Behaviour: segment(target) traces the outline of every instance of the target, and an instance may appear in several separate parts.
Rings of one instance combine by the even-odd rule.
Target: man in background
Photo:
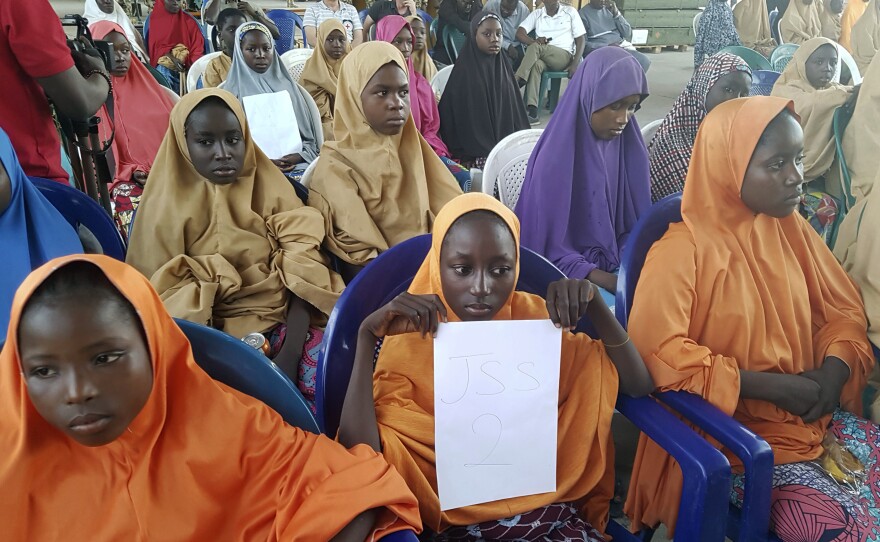
[[[601,47],[612,45],[622,47],[634,56],[646,73],[651,63],[647,56],[637,51],[631,42],[632,38],[632,27],[621,13],[613,0],[591,0],[589,4],[579,11],[586,33],[587,44],[585,54]]]
[[[498,14],[501,18],[502,32],[502,48],[510,59],[514,70],[517,70],[523,58],[525,51],[524,45],[517,40],[516,35],[519,26],[523,23],[530,13],[528,7],[520,0],[489,0],[485,5],[485,10]]]

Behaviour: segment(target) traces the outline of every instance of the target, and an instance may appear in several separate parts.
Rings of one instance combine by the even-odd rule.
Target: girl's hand
[[[808,423],[815,421],[825,415],[833,413],[838,407],[843,388],[850,375],[849,367],[841,360],[837,358],[826,358],[821,368],[801,373],[801,377],[809,379],[817,383],[820,388],[819,397],[815,405],[802,415],[802,419]]]
[[[367,317],[361,325],[361,331],[367,331],[378,339],[387,336],[416,332],[420,333],[423,338],[428,334],[435,335],[440,322],[448,322],[446,308],[437,295],[413,295],[405,291],[390,302]]]
[[[550,284],[546,297],[546,304],[551,320],[557,327],[567,331],[573,330],[577,325],[578,321],[584,316],[590,303],[596,294],[595,285],[587,279],[561,279]]]
[[[804,376],[785,374],[775,375],[776,381],[773,392],[775,396],[772,401],[776,406],[797,416],[805,417],[815,407],[820,400],[821,386],[815,381]],[[804,421],[809,421],[805,418]]]

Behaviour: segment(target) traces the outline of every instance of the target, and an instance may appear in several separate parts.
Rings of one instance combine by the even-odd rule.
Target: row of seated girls
[[[766,439],[776,454],[771,515],[775,532],[785,541],[804,540],[804,527],[816,539],[877,540],[880,427],[861,418],[861,394],[873,365],[863,299],[820,236],[797,213],[803,191],[805,142],[795,103],[784,97],[740,98],[741,62],[726,57],[695,93],[703,108],[683,184],[682,223],[674,224],[650,252],[637,288],[628,336],[609,310],[623,248],[635,224],[651,208],[651,160],[634,115],[649,93],[644,72],[630,53],[608,46],[590,54],[575,74],[534,151],[514,213],[486,195],[461,195],[460,187],[413,121],[408,97],[412,76],[404,55],[392,44],[376,41],[354,48],[340,63],[333,112],[334,141],[324,143],[305,206],[280,168],[254,143],[245,106],[227,89],[206,89],[187,94],[174,108],[142,194],[125,265],[95,255],[53,260],[24,279],[32,267],[77,248],[41,242],[55,230],[27,231],[29,198],[39,202],[8,146],[0,153],[10,186],[3,222],[19,220],[27,247],[17,296],[8,298],[8,332],[0,363],[0,400],[8,411],[0,437],[11,454],[0,466],[0,484],[7,489],[0,517],[9,539],[145,538],[179,525],[181,536],[203,539],[363,540],[409,526],[441,539],[603,540],[614,482],[609,426],[617,392],[640,396],[654,389],[685,389],[701,396]],[[437,495],[433,429],[432,335],[442,320],[548,319],[563,329],[556,491],[441,512]],[[433,232],[432,248],[408,291],[364,320],[338,438],[350,450],[290,428],[265,407],[208,379],[195,368],[190,348],[168,315],[210,325],[238,336],[258,331],[273,345],[276,362],[309,393],[310,347],[346,282],[385,250],[411,237]],[[681,488],[680,472],[664,452],[642,439],[625,508],[636,528],[666,523],[673,533]],[[545,299],[515,292],[520,244],[546,256],[570,278],[551,285]],[[855,492],[843,491],[814,460],[843,450],[853,455],[867,473]],[[596,339],[568,332],[586,315],[597,327]],[[114,504],[109,511],[94,513],[92,494]],[[741,500],[743,477],[737,476],[730,500]],[[717,104],[706,101],[727,74]],[[376,339],[384,340],[373,372]],[[808,523],[818,512],[834,521]],[[242,506],[221,506],[234,497]],[[217,507],[202,506],[207,494]]]

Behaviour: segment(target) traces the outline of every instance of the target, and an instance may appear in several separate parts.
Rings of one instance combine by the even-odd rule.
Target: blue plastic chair
[[[81,225],[88,229],[97,239],[105,255],[121,261],[125,260],[126,248],[123,240],[113,220],[101,206],[84,193],[68,185],[32,176],[31,180],[41,193],[63,216],[74,229]]]
[[[745,468],[745,492],[742,511],[729,504],[727,536],[733,540],[752,542],[777,539],[769,533],[769,519],[772,475],[774,463],[772,449],[764,440],[726,414],[696,395],[685,392],[662,392],[654,395],[707,434],[717,440],[741,460]],[[656,203],[647,214],[640,219],[631,233],[621,259],[615,307],[617,319],[626,328],[635,290],[649,250],[653,244],[663,236],[671,223],[681,222],[681,194],[673,194]]]
[[[423,235],[404,242],[383,253],[366,267],[346,288],[331,314],[326,330],[318,368],[316,397],[319,423],[326,434],[335,436],[353,365],[359,327],[364,318],[407,288],[430,248],[431,235]],[[684,475],[684,491],[677,524],[677,539],[709,542],[723,539],[723,524],[717,519],[726,515],[730,484],[730,466],[724,456],[652,399],[619,395],[616,408],[678,460]],[[564,278],[563,274],[544,258],[523,247],[521,251],[521,270],[517,289],[545,296],[549,282]],[[638,538],[612,520],[606,530],[616,540],[650,540],[650,532],[643,533],[644,538]],[[589,326],[581,325],[579,331],[588,330]]]
[[[281,36],[276,41],[277,52],[280,55],[290,50],[295,48],[295,32],[298,27],[302,34],[302,41],[305,48],[309,47],[307,41],[303,22],[299,15],[291,11],[280,9],[267,11],[266,15],[274,22]]]
[[[781,44],[781,41],[779,31],[779,23],[780,15],[778,9],[773,9],[769,14],[769,23],[771,30],[771,37],[777,42],[775,43]]]
[[[750,90],[750,96],[769,96],[777,79],[778,79],[781,74],[775,71],[761,70],[754,70],[752,73],[752,82]]]
[[[260,400],[277,412],[288,424],[316,434],[320,433],[318,425],[306,401],[292,382],[271,361],[256,350],[243,342],[227,334],[212,328],[180,319],[174,320],[190,341],[195,360],[201,368],[214,379],[250,396]]]

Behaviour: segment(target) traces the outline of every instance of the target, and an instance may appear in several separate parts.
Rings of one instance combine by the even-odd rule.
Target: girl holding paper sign
[[[255,143],[285,175],[298,182],[308,165],[317,158],[323,139],[321,125],[315,123],[311,111],[309,94],[293,80],[281,61],[268,28],[259,22],[248,22],[239,27],[236,33],[232,66],[227,79],[220,87],[234,94],[244,107]]]
[[[440,539],[468,539],[466,535],[477,531],[487,540],[497,539],[499,530],[519,540],[600,540],[607,520],[614,479],[610,424],[618,391],[632,395],[645,395],[653,389],[653,381],[628,338],[590,281],[565,279],[551,284],[546,299],[514,290],[519,274],[519,224],[515,215],[498,201],[484,194],[471,193],[454,199],[439,213],[434,224],[432,248],[408,290],[368,317],[361,324],[354,369],[341,418],[339,440],[348,447],[363,442],[384,453],[386,459],[399,470],[418,499],[424,526],[440,534]],[[585,315],[589,315],[603,341],[594,340],[583,334],[563,333],[559,386],[556,492],[500,500],[441,512],[437,486],[434,425],[433,334],[445,321],[530,320],[549,319],[568,332]],[[385,338],[374,373],[373,354],[377,338]]]

